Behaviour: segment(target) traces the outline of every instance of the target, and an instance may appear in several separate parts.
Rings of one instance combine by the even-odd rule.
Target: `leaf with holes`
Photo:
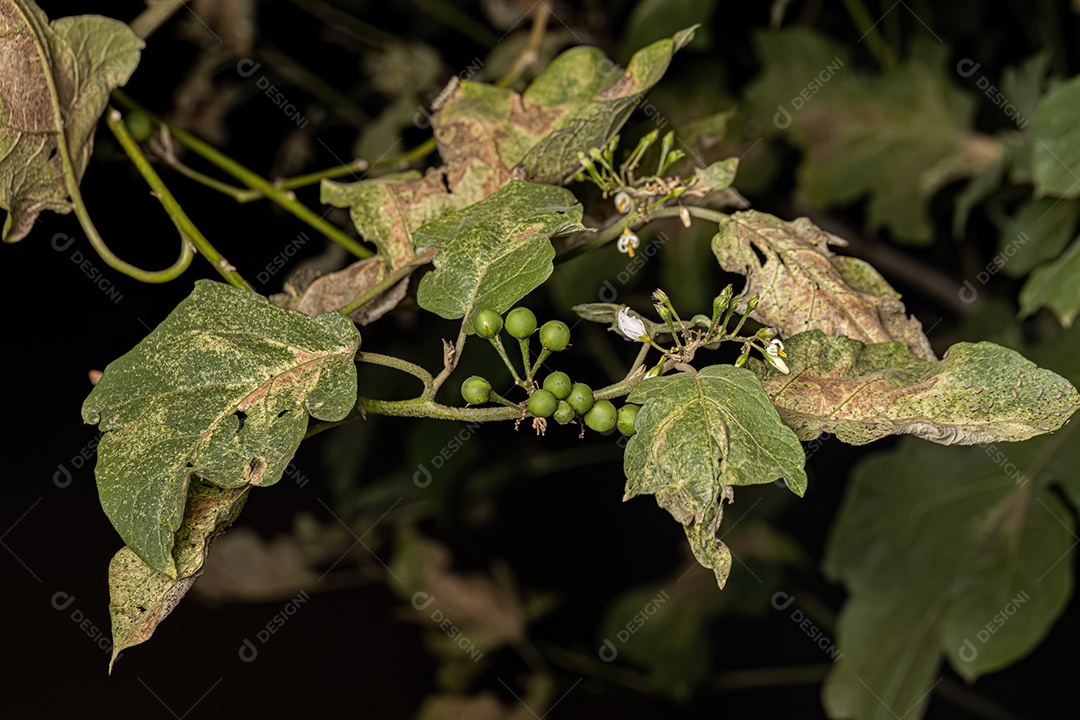
[[[942,448],[908,440],[895,450],[871,456],[855,468],[826,550],[826,570],[846,584],[849,595],[838,621],[837,643],[842,654],[825,683],[823,697],[830,717],[893,720],[899,715],[921,718],[944,656],[967,681],[1007,666],[1028,654],[1044,638],[1072,595],[1074,518],[1065,505],[1045,487],[1048,464],[1071,445],[1041,438],[1003,450],[992,444],[984,448]]]
[[[714,535],[721,520],[723,499],[732,500],[732,487],[767,483],[783,478],[791,490],[801,496],[806,487],[803,450],[795,434],[783,424],[760,382],[749,370],[719,364],[695,372],[645,379],[631,392],[627,401],[642,405],[635,422],[636,433],[627,443],[623,465],[627,480],[624,500],[642,494],[655,494],[658,504],[670,512],[683,526],[698,561],[714,570],[719,586],[724,587],[732,560],[726,547]]]
[[[829,337],[818,331],[807,331],[790,338],[786,344],[790,374],[784,375],[758,360],[750,361],[783,420],[803,442],[815,439],[823,432],[833,433],[843,442],[860,445],[894,434],[911,434],[939,444],[970,444],[1024,440],[1061,428],[1080,404],[1080,393],[1064,378],[1033,363],[1015,351],[988,342],[955,344],[942,361],[926,361],[916,356],[902,343],[865,344],[845,337]]]
[[[126,83],[138,64],[143,42],[125,23],[98,16],[64,17],[51,22],[32,0],[0,0],[0,64],[4,69],[0,79],[0,207],[9,211],[2,232],[3,242],[16,242],[28,234],[38,215],[45,210],[62,213],[71,212],[70,194],[82,177],[91,154],[95,127],[107,104],[110,91]]]
[[[582,209],[570,191],[555,186],[513,181],[491,197],[419,228],[415,234],[416,244],[438,249],[434,262],[436,270],[422,278],[416,299],[422,308],[448,319],[470,318],[481,308],[504,312],[548,278],[552,271],[555,251],[549,239],[556,233],[581,229]]]
[[[846,336],[867,343],[902,341],[919,357],[929,360],[936,358],[918,320],[908,316],[898,294],[872,266],[858,259],[833,255],[828,245],[844,246],[845,241],[820,229],[806,218],[787,221],[756,211],[741,211],[724,218],[712,243],[713,252],[723,269],[748,276],[744,296],[757,294],[763,299],[750,316],[764,324],[778,327],[785,337],[816,328],[828,335]]]
[[[201,574],[211,544],[238,516],[247,498],[249,487],[222,489],[196,481],[189,487],[183,521],[175,536],[175,542],[171,553],[176,569],[176,576],[172,577],[150,567],[129,547],[122,548],[113,558],[109,566],[110,606],[113,643],[110,671],[118,655],[125,649],[146,641],[186,594]]]
[[[273,306],[260,295],[203,279],[160,325],[132,350],[109,365],[81,409],[85,423],[98,424],[104,435],[98,448],[97,483],[103,509],[127,545],[151,568],[175,578],[178,572],[172,554],[174,536],[181,523],[190,479],[193,475],[224,489],[277,483],[306,431],[309,414],[322,420],[338,420],[347,415],[356,402],[356,375],[353,359],[361,341],[353,323],[334,312],[314,318]]]

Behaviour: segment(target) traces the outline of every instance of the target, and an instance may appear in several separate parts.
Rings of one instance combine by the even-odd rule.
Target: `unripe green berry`
[[[617,413],[613,404],[606,400],[599,400],[594,403],[590,409],[584,416],[586,425],[596,432],[606,432],[615,427],[617,420]]]
[[[528,408],[529,412],[538,417],[546,418],[551,416],[555,411],[558,405],[558,401],[553,394],[546,390],[541,389],[533,392],[528,399]]]
[[[550,374],[546,377],[543,383],[543,388],[549,391],[557,398],[561,400],[565,400],[570,393],[572,386],[569,376],[565,373],[557,371]]]
[[[461,387],[461,393],[466,402],[470,404],[480,404],[486,402],[489,398],[491,387],[489,382],[484,378],[477,376],[472,376],[465,380]]]
[[[570,331],[567,325],[560,321],[554,320],[546,323],[540,328],[540,340],[543,347],[551,351],[562,351],[569,343],[570,335]]]
[[[575,410],[564,400],[560,400],[552,418],[560,424],[564,425],[573,421],[577,414]]]
[[[617,426],[620,432],[626,436],[631,436],[635,434],[635,430],[634,423],[640,409],[640,405],[627,404],[619,408],[617,416]]]
[[[474,318],[474,327],[477,334],[484,338],[491,338],[497,335],[502,328],[503,324],[502,317],[494,311],[489,309],[479,311]]]
[[[143,142],[148,139],[153,129],[153,122],[149,115],[141,111],[131,111],[124,116],[124,122],[131,136],[138,142]]]
[[[583,383],[574,383],[566,400],[576,412],[583,414],[592,407],[594,399],[593,393],[591,388]]]
[[[523,307],[517,307],[510,311],[506,317],[506,328],[508,333],[514,337],[520,339],[527,339],[534,333],[537,327],[537,321],[533,312],[527,308]]]

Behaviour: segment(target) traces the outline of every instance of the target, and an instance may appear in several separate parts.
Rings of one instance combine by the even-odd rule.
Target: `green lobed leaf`
[[[946,448],[920,445],[910,439],[895,450],[870,456],[856,468],[827,547],[826,566],[848,588],[849,598],[838,620],[838,642],[842,655],[824,686],[824,701],[830,716],[877,720],[923,716],[943,656],[968,680],[1008,665],[1030,652],[1047,633],[1072,593],[1073,515],[1038,481],[1047,457],[1064,446],[1053,438],[1042,438],[1004,450],[998,447]]]
[[[787,221],[756,211],[741,211],[728,216],[721,222],[712,245],[714,254],[723,269],[748,276],[743,296],[760,295],[761,301],[750,317],[767,325],[778,327],[785,337],[816,328],[829,335],[846,336],[868,343],[898,341],[904,343],[918,356],[931,361],[936,358],[918,320],[908,316],[898,294],[872,266],[856,258],[833,255],[828,245],[845,246],[844,240],[822,230],[805,218]]]
[[[683,525],[695,555],[702,564],[713,569],[720,587],[725,584],[731,562],[730,552],[714,535],[721,520],[723,499],[732,500],[732,487],[768,483],[782,477],[792,491],[801,496],[807,487],[803,451],[794,433],[783,424],[757,378],[747,370],[719,364],[695,372],[645,379],[630,394],[627,401],[643,405],[635,421],[636,434],[628,441],[623,462],[627,481],[624,500],[642,494],[655,494],[658,503]]]
[[[1077,178],[1077,172],[1080,168],[1080,76],[1076,76],[1050,88],[1037,104],[1032,121],[1033,133],[1036,139],[1032,146],[1032,171],[1036,194],[1068,198],[1080,197],[1080,182]]]
[[[92,152],[94,129],[107,104],[110,91],[125,84],[137,66],[143,42],[124,22],[91,15],[62,18],[51,22],[32,0],[0,0],[0,53],[4,67],[0,80],[0,207],[9,211],[2,232],[3,242],[16,242],[28,234],[39,214],[45,210],[66,214],[72,209],[66,172],[70,172],[75,183],[81,179]]]
[[[109,566],[110,610],[113,644],[109,670],[122,650],[146,641],[186,594],[201,574],[211,544],[238,516],[247,498],[249,487],[222,489],[197,481],[189,487],[183,521],[175,536],[175,542],[171,553],[176,567],[176,578],[149,567],[130,547],[123,547],[112,559]]]
[[[936,443],[965,445],[1004,441],[1020,441],[1061,428],[1080,405],[1080,394],[1067,379],[1037,366],[1016,351],[987,342],[959,343],[951,347],[942,361],[923,361],[901,343],[865,344],[847,337],[830,337],[817,330],[796,334],[785,343],[790,374],[785,376],[759,360],[752,361],[751,369],[758,375],[783,420],[802,441],[814,440],[823,432],[833,433],[843,442],[860,445],[895,434],[910,434]]]
[[[98,424],[104,435],[98,448],[97,483],[103,509],[127,545],[152,569],[177,578],[177,570],[172,554],[174,534],[181,524],[189,481],[193,475],[224,489],[277,483],[305,433],[309,414],[321,420],[339,420],[353,408],[356,398],[356,375],[353,358],[360,345],[360,337],[350,320],[334,312],[314,318],[272,306],[262,296],[220,283],[202,280],[168,317],[136,347],[109,365],[81,409],[85,423]]]
[[[414,235],[415,243],[439,250],[434,259],[435,271],[425,276],[419,284],[417,300],[421,307],[449,319],[465,318],[468,322],[481,308],[503,313],[551,275],[555,252],[549,238],[557,232],[579,228],[583,210],[569,190],[554,186],[514,181],[490,197],[419,228]]]
[[[1019,297],[1022,316],[1030,315],[1040,308],[1045,307],[1052,311],[1064,327],[1069,328],[1080,311],[1080,239],[1078,239],[1057,259],[1037,267],[1031,274],[1021,290]]]
[[[452,192],[459,192],[462,186],[479,184],[487,187],[487,195],[508,182],[516,165],[521,164],[525,179],[536,182],[560,184],[580,169],[577,153],[606,145],[640,103],[645,93],[662,78],[673,55],[693,38],[694,26],[636,52],[624,72],[597,48],[577,47],[564,52],[520,95],[509,89],[467,81],[449,87],[449,96],[436,103],[432,123],[441,154],[451,169],[447,181]]]

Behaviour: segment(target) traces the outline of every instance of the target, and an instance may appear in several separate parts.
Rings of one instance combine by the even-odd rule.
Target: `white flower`
[[[686,228],[691,228],[691,216],[687,208],[680,204],[679,207],[679,216],[682,223]]]
[[[784,359],[786,355],[782,341],[777,338],[771,340],[769,344],[766,348],[765,358],[771,365],[784,374],[789,374],[790,371]]]
[[[621,253],[628,254],[632,259],[634,256],[634,251],[640,246],[640,238],[626,227],[617,242],[617,248]]]
[[[644,323],[638,318],[629,316],[629,307],[623,307],[619,312],[617,318],[618,327],[621,333],[630,340],[647,342],[649,338]]]
[[[621,213],[627,213],[631,210],[633,205],[632,200],[628,193],[621,191],[615,195],[614,202],[616,209]]]

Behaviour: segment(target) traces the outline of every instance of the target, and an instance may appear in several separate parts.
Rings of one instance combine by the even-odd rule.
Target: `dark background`
[[[2,283],[12,304],[3,316],[7,390],[4,394],[3,430],[8,488],[0,517],[0,566],[7,577],[0,602],[7,632],[1,703],[5,716],[227,717],[242,711],[255,716],[409,717],[433,686],[434,661],[424,651],[422,625],[404,622],[392,610],[401,603],[382,585],[315,594],[249,665],[238,660],[238,648],[277,613],[282,603],[209,605],[188,599],[163,624],[150,642],[126,652],[110,678],[106,673],[108,656],[71,617],[76,612],[103,634],[109,634],[107,564],[121,544],[99,506],[90,461],[75,469],[75,459],[97,435],[81,422],[78,408],[91,387],[86,375],[135,346],[190,290],[195,278],[218,278],[198,256],[183,277],[167,285],[142,285],[110,270],[94,254],[73,217],[44,214],[24,242],[0,248]],[[458,554],[481,565],[486,554],[501,554],[522,584],[560,590],[564,608],[541,621],[538,633],[592,651],[602,610],[614,593],[661,574],[683,560],[676,551],[682,531],[654,504],[641,500],[623,505],[621,466],[603,439],[588,438],[604,461],[528,479],[500,493],[497,520],[488,530],[456,534]],[[820,717],[819,684],[724,692],[707,689],[682,706],[587,678],[550,714],[560,718],[737,717]],[[936,30],[952,45],[954,57],[993,58],[996,68],[1017,62],[1039,47],[1039,29],[1051,27],[1065,38],[1066,66],[1074,67],[1076,21],[1065,3],[963,2],[935,8]],[[119,256],[145,268],[171,263],[177,242],[173,227],[129,166],[93,161],[83,182],[84,196],[99,229]],[[240,205],[166,172],[165,179],[197,224],[249,280],[306,226],[266,202]],[[1071,696],[1079,615],[1075,599],[1045,643],[1018,665],[979,680],[974,690],[1025,717],[1057,717]],[[819,650],[780,612],[756,620],[724,619],[715,630],[718,671],[819,663]],[[307,510],[329,523],[332,493],[320,441],[305,443],[296,462],[312,480],[304,489],[288,482],[253,494],[239,522],[267,536],[287,530],[296,511]],[[829,443],[809,461],[810,492],[782,521],[812,557],[819,558],[849,470],[861,452]],[[356,60],[320,42],[318,24],[286,2],[260,3],[260,31],[337,87],[348,87],[357,72]],[[165,27],[152,37],[127,92],[152,109],[166,113],[172,106],[171,94],[198,50]],[[258,172],[269,174],[272,155],[290,128],[287,119],[255,98],[229,116],[229,154]],[[716,48],[736,88],[755,73],[747,31],[767,24],[769,3],[720,3],[714,28]],[[444,32],[408,4],[345,3],[374,25],[430,38],[449,67],[462,67],[486,49]],[[436,367],[439,336],[452,337],[453,325],[401,317],[364,332],[365,348],[408,344],[413,358]],[[484,427],[475,463],[487,453],[535,454],[541,445],[529,433]],[[50,18],[93,11],[127,21],[141,10],[140,2],[41,2]],[[353,130],[332,124],[319,134],[318,155],[306,169],[330,166],[349,156]],[[939,349],[948,345],[954,319],[896,284],[926,327],[945,315],[946,323],[931,338]],[[391,420],[370,476],[391,465],[413,425]],[[614,52],[623,3],[586,4],[607,21],[594,32]],[[71,260],[77,250],[104,273],[123,296],[114,304]],[[857,38],[837,3],[827,3],[818,27],[853,42]],[[958,259],[949,249],[910,251],[962,278]],[[802,580],[837,609],[844,594],[817,575]],[[973,717],[938,697],[931,705],[928,718]],[[521,673],[520,660],[496,656],[493,672],[506,679]],[[773,197],[752,198],[759,210],[777,209],[787,189],[780,187]],[[70,248],[57,252],[49,242],[59,232],[77,238]],[[581,676],[558,672],[558,698]],[[75,598],[65,610],[55,610],[51,600],[61,591]],[[72,470],[70,485],[54,481],[60,464]],[[316,208],[318,189],[305,189],[298,196]],[[278,292],[281,274],[258,291]],[[287,87],[303,108],[304,88]],[[481,17],[473,2],[459,4],[471,15]],[[589,14],[573,5],[576,18]]]

